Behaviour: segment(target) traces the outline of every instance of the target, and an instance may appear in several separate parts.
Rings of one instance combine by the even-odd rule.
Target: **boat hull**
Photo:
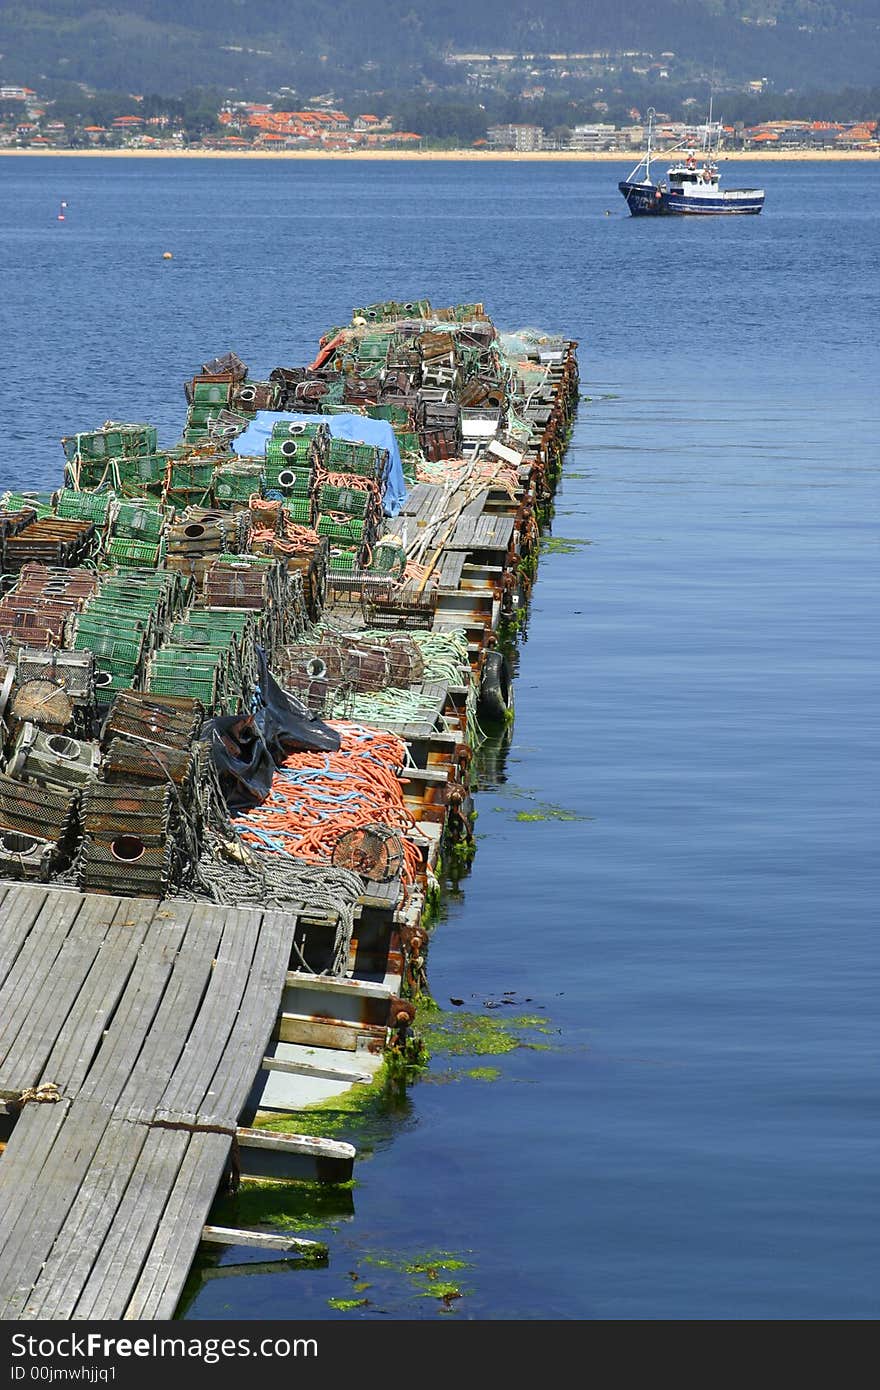
[[[620,181],[618,186],[628,205],[630,211],[633,216],[656,216],[665,214],[662,190],[655,185],[651,184]]]
[[[723,193],[698,196],[688,195],[676,190],[665,190],[656,185],[621,181],[618,186],[628,205],[632,216],[735,215],[755,215],[762,211],[765,196],[763,190],[730,190]]]

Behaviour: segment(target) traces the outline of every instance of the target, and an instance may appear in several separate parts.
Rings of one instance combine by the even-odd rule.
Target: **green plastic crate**
[[[107,556],[119,565],[130,566],[154,565],[158,564],[160,553],[160,544],[143,542],[124,537],[112,537],[107,546]]]
[[[59,493],[56,511],[59,518],[88,520],[100,527],[104,525],[113,497],[112,493],[79,492],[65,488]]]
[[[331,439],[327,465],[329,471],[338,472],[357,472],[361,469],[378,469],[380,450],[372,445],[340,439]]]
[[[319,536],[327,536],[334,544],[349,545],[357,545],[362,542],[364,534],[364,522],[357,518],[351,518],[345,521],[338,521],[331,516],[321,515],[318,520],[317,531]]]
[[[395,429],[399,449],[401,454],[420,455],[421,451],[419,437],[417,433],[407,430],[401,430]]]
[[[340,512],[350,516],[365,517],[369,509],[372,494],[350,487],[343,488],[327,485],[318,490],[318,507],[321,512]]]
[[[365,406],[365,413],[369,418],[386,420],[393,425],[407,426],[410,418],[408,410],[404,407],[386,403]]]
[[[115,424],[100,430],[78,433],[61,440],[65,455],[69,461],[79,458],[84,461],[104,461],[108,459],[155,454],[157,450],[157,433],[154,427],[144,424]]]
[[[0,505],[4,511],[15,513],[27,509],[35,511],[38,519],[53,515],[52,493],[46,492],[30,492],[10,491],[3,494]]]
[[[193,405],[219,407],[228,405],[231,398],[232,383],[195,382],[193,386]]]
[[[79,490],[90,491],[108,484],[116,486],[120,479],[113,460],[105,460],[100,462],[94,462],[84,461],[80,463],[68,466],[67,475],[72,482],[76,481]]]
[[[295,438],[283,439],[271,439],[267,441],[265,457],[267,467],[278,468],[288,466],[310,467],[312,461],[313,441],[300,436]]]
[[[185,675],[168,677],[151,675],[147,677],[146,688],[150,693],[190,697],[198,700],[208,709],[213,708],[216,700],[216,682],[213,678],[207,679],[198,679]]]
[[[100,667],[97,667],[95,689],[96,703],[101,706],[111,705],[119,691],[126,691],[135,688],[135,683],[133,675],[103,672]],[[111,678],[107,683],[101,683],[100,676],[110,674]]]
[[[164,523],[164,518],[158,511],[146,505],[131,501],[119,503],[117,514],[113,524],[114,537],[157,544],[161,536]]]
[[[331,550],[328,559],[328,570],[338,572],[351,572],[357,568],[357,552],[352,550]]]
[[[206,489],[212,484],[215,465],[212,461],[205,462],[186,460],[176,460],[172,462],[170,473],[170,488],[191,490]]]
[[[310,498],[291,497],[283,503],[284,510],[295,524],[303,526],[311,526],[313,518],[313,505]]]
[[[326,426],[320,420],[298,421],[283,420],[275,423],[272,428],[271,440],[280,440],[292,438],[311,442],[323,438],[327,432]]]
[[[238,501],[245,503],[253,493],[261,494],[264,483],[264,474],[258,466],[234,466],[220,467],[215,471],[213,484],[214,494],[219,504]]]
[[[311,489],[313,473],[310,466],[284,464],[280,466],[267,465],[265,476],[265,492],[279,491],[285,496],[308,496]]]
[[[117,637],[107,631],[99,632],[87,632],[78,627],[74,644],[75,650],[87,650],[93,652],[97,660],[108,669],[121,671],[134,670],[140,658],[143,647],[143,639],[133,641]]]

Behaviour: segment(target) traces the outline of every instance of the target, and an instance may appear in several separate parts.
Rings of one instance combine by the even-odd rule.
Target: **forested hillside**
[[[447,52],[581,52],[639,50],[659,54],[666,51],[715,69],[721,77],[737,80],[767,75],[776,88],[871,85],[880,66],[880,0],[621,0],[616,6],[601,0],[373,0],[175,0],[32,0],[1,0],[0,11],[0,81],[38,85],[54,80],[84,82],[99,88],[174,93],[196,86],[235,87],[246,94],[287,83],[307,95],[348,85],[374,89],[451,81]]]

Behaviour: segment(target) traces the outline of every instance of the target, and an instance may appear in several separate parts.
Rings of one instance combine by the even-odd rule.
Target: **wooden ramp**
[[[0,889],[0,1096],[8,1101],[39,1087],[57,1088],[58,1100],[26,1099],[0,1162],[0,1319],[144,1319],[172,1317],[217,1189],[230,1162],[236,1125],[272,1033],[288,967],[296,917],[276,911],[222,908],[193,903],[90,895],[39,886],[1,884]]]

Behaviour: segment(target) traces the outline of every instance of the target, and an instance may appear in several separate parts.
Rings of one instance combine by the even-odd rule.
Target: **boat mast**
[[[648,109],[647,146],[646,153],[641,157],[629,176],[629,182],[635,182],[643,164],[645,167],[645,183],[650,183],[652,150],[653,132],[655,114],[655,109],[652,107]]]
[[[648,110],[647,146],[645,158],[646,172],[646,181],[650,184],[651,176],[651,165],[652,147],[653,129],[655,114],[655,108],[651,107]]]

